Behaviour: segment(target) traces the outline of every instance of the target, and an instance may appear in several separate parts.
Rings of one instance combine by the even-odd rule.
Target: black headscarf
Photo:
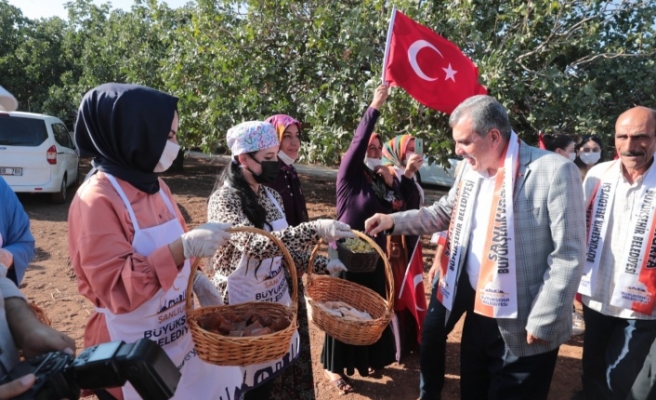
[[[80,104],[75,129],[75,137],[80,157],[94,157],[92,164],[94,168],[89,172],[89,177],[99,170],[110,174],[128,182],[138,189],[150,194],[159,192],[158,175],[153,172],[163,152],[171,127],[177,105],[177,98],[147,87],[127,84],[109,83],[98,86],[87,93]]]

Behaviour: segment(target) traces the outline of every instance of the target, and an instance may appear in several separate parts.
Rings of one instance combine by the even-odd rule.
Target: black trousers
[[[583,388],[586,399],[601,400],[610,399],[625,400],[631,391],[632,386],[636,383],[636,379],[645,364],[645,360],[656,337],[656,320],[641,320],[620,318],[604,315],[583,305],[583,309],[586,328],[583,350]]]
[[[496,320],[473,313],[468,313],[465,321],[461,346],[461,399],[466,400],[478,400],[482,399],[497,400],[539,400],[547,398],[557,358],[558,349],[532,356],[519,357],[510,353],[501,336]]]

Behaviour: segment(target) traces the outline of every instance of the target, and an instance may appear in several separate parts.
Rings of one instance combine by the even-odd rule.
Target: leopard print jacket
[[[229,304],[226,278],[236,270],[243,253],[254,259],[265,259],[283,255],[279,247],[269,239],[260,235],[244,232],[232,234],[231,240],[217,251],[212,260],[211,280],[222,295],[225,304]],[[294,227],[290,227],[272,234],[282,241],[295,262],[298,276],[306,272],[311,252],[320,239],[314,222],[307,222]],[[242,210],[242,204],[236,192],[227,186],[223,186],[211,195],[208,204],[208,222],[229,223],[236,227],[243,226],[253,226]],[[285,217],[269,198],[265,190],[269,191],[280,205],[284,204],[282,198],[275,190],[267,189],[264,185],[260,185],[257,195],[259,204],[266,208],[266,221],[274,221]],[[319,274],[327,274],[326,266],[328,261],[324,256],[315,257],[313,272]]]

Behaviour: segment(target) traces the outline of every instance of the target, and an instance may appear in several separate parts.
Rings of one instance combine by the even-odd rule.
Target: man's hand
[[[390,229],[394,224],[393,218],[389,215],[377,213],[373,216],[369,218],[365,221],[365,233],[371,236],[375,236],[379,233],[386,230]]]
[[[540,344],[545,345],[549,343],[545,340],[541,339],[536,336],[535,336],[530,332],[527,331],[527,342],[529,345],[536,344]]]
[[[428,279],[431,285],[433,284],[435,278],[440,272],[440,266],[439,262],[434,262],[428,273]]]
[[[5,299],[5,307],[7,320],[14,340],[18,348],[22,349],[24,356],[28,358],[51,351],[63,351],[68,353],[74,355],[76,347],[74,340],[63,333],[49,327],[40,322],[32,311],[27,303],[23,298],[15,297]]]
[[[404,174],[407,178],[412,178],[416,172],[420,169],[424,162],[423,156],[418,154],[414,154],[407,160],[405,169]]]
[[[0,264],[1,264],[5,265],[8,269],[13,267],[13,254],[7,250],[5,249],[0,248]]]
[[[0,385],[0,400],[8,400],[13,398],[25,392],[32,387],[35,382],[35,374],[28,374],[20,378],[5,384]]]
[[[387,98],[389,93],[388,90],[388,86],[384,84],[381,84],[375,89],[374,93],[374,97],[370,106],[372,108],[379,110],[382,106]]]

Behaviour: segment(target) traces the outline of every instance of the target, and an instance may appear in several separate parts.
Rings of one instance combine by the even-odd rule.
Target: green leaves
[[[4,86],[17,95],[21,108],[65,117],[76,110],[82,95],[93,86],[109,81],[130,82],[151,86],[180,97],[181,140],[187,147],[198,146],[209,152],[224,143],[227,129],[240,121],[264,118],[275,113],[287,113],[312,126],[306,133],[301,155],[303,161],[336,164],[345,150],[381,76],[383,54],[391,5],[383,0],[344,1],[252,0],[198,0],[174,11],[156,0],[136,0],[129,12],[112,9],[110,3],[98,6],[91,0],[75,0],[68,3],[69,21],[54,18],[34,21],[24,18],[18,9],[0,0],[0,68]],[[656,41],[654,28],[656,2],[645,0],[626,2],[591,0],[554,1],[550,0],[464,0],[452,2],[425,2],[395,0],[395,7],[454,42],[479,66],[480,80],[508,109],[515,129],[528,143],[535,143],[537,130],[575,134],[598,133],[609,143],[614,121],[621,112],[636,104],[656,107]],[[409,133],[424,138],[428,155],[444,161],[453,150],[447,116],[421,106],[400,89],[392,89],[376,130],[388,139],[398,134]]]

